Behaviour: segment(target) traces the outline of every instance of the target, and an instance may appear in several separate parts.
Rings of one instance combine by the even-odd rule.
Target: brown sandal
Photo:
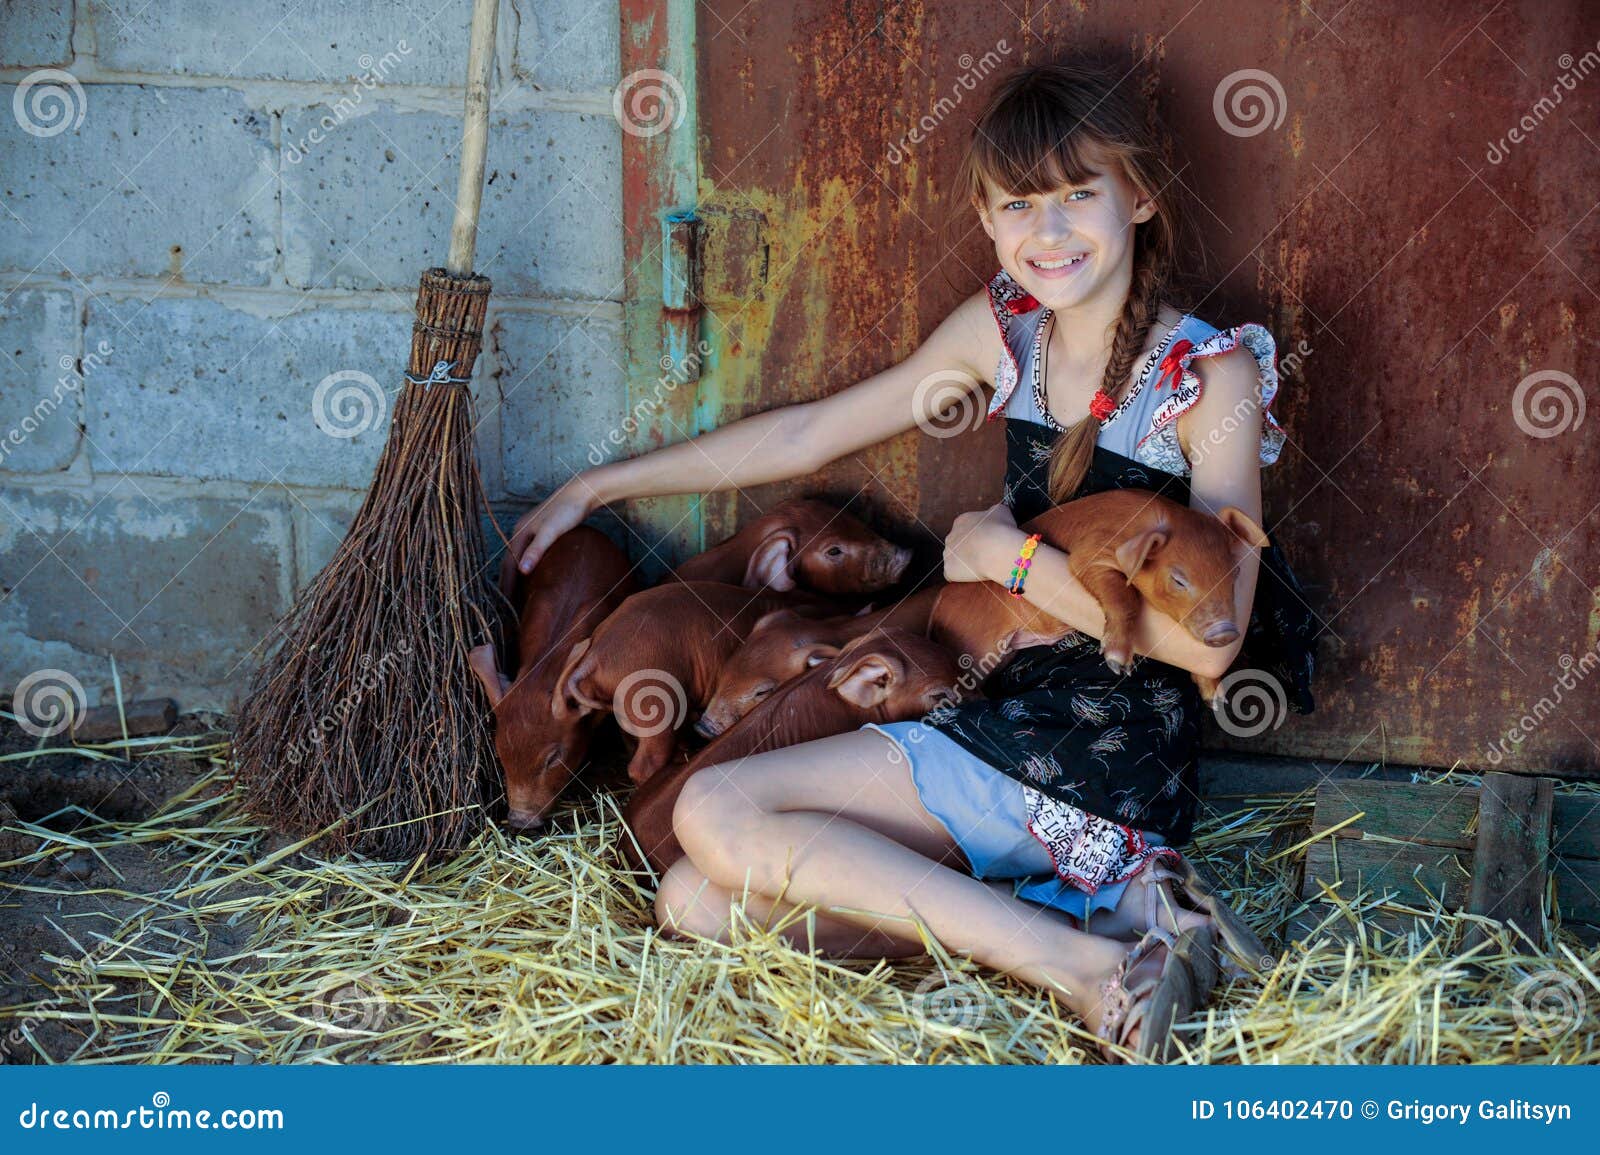
[[[1215,936],[1210,926],[1190,928],[1176,938],[1163,927],[1153,926],[1120,962],[1110,978],[1100,984],[1099,991],[1105,1010],[1096,1032],[1101,1041],[1099,1049],[1108,1062],[1125,1061],[1127,1050],[1124,1041],[1135,1026],[1141,1028],[1137,1056],[1144,1061],[1168,1063],[1176,1053],[1172,1028],[1176,1022],[1192,1016],[1208,998],[1216,975],[1214,959]],[[1169,953],[1159,978],[1147,979],[1131,989],[1126,984],[1127,973],[1157,946],[1165,946]]]
[[[1241,915],[1214,893],[1188,858],[1180,855],[1181,869],[1174,870],[1165,855],[1150,862],[1150,882],[1173,881],[1179,884],[1190,907],[1209,916],[1217,928],[1223,945],[1230,956],[1221,959],[1222,973],[1231,982],[1248,976],[1255,977],[1275,966],[1276,960]],[[1148,921],[1156,926],[1157,890],[1147,885]]]

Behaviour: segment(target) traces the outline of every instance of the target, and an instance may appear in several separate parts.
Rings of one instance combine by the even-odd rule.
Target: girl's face
[[[1127,291],[1132,263],[1134,226],[1152,218],[1156,211],[1154,201],[1142,197],[1118,166],[1095,169],[1086,184],[1061,185],[1049,192],[1017,196],[984,181],[988,202],[978,208],[985,230],[994,241],[1000,265],[1043,304],[1058,312],[1113,294],[1118,308]]]

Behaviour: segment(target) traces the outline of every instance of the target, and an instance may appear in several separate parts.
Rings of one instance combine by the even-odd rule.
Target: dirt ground
[[[62,1062],[70,1059],[83,1042],[81,1034],[13,1009],[51,997],[53,959],[77,958],[94,949],[97,935],[110,932],[149,904],[141,897],[164,889],[171,857],[138,843],[62,852],[20,863],[37,852],[41,840],[17,828],[36,825],[60,834],[92,832],[99,820],[134,821],[154,813],[168,799],[189,789],[212,770],[206,758],[159,753],[146,757],[87,760],[80,753],[66,752],[0,763],[0,1063]],[[0,723],[0,758],[36,750],[41,742],[9,723]],[[204,930],[217,952],[247,941],[249,928],[219,924]],[[180,721],[173,734],[201,737],[218,732],[215,718],[191,714]],[[25,1021],[32,1041],[17,1030]],[[173,926],[175,932],[201,928]]]

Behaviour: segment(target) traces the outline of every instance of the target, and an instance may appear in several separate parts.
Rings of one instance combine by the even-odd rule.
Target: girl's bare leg
[[[1126,943],[1073,929],[1060,918],[1044,917],[1047,909],[1004,894],[943,861],[949,854],[927,855],[912,847],[953,849],[942,824],[922,807],[899,745],[874,731],[858,730],[702,769],[687,783],[674,812],[674,829],[697,871],[730,892],[751,892],[824,908],[829,916],[863,929],[905,939],[918,918],[945,948],[1059,994],[1093,1029],[1101,1019],[1098,985],[1129,952]],[[1145,961],[1159,969],[1159,953]]]

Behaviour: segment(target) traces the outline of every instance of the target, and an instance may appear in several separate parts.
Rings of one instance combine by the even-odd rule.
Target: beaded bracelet
[[[1023,597],[1023,585],[1034,553],[1042,537],[1038,532],[1028,537],[1019,551],[1019,555],[1011,572],[1007,588],[1014,597]]]

